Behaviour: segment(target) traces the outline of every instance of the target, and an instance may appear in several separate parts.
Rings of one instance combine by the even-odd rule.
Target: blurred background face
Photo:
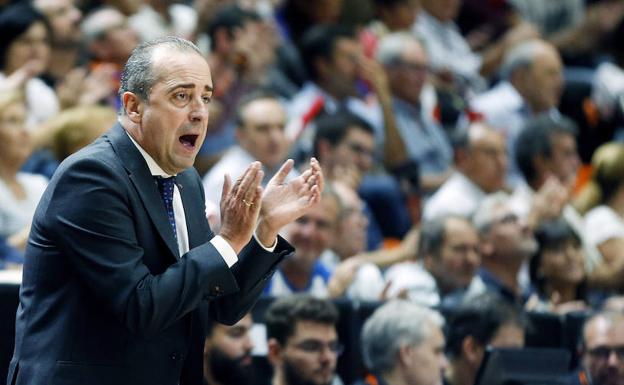
[[[124,64],[130,56],[133,49],[138,45],[139,39],[135,31],[130,28],[127,21],[127,17],[117,10],[108,8],[98,11],[94,14],[88,17],[89,21],[97,25],[97,29],[100,33],[101,37],[95,40],[90,46],[91,51],[97,59],[108,62]]]
[[[528,73],[526,83],[533,86],[527,87],[528,93],[527,100],[534,112],[542,112],[554,107],[558,106],[563,87],[562,62],[557,52],[551,47],[544,47],[535,58],[533,63],[528,69]]]
[[[488,129],[484,129],[482,133],[471,139],[470,148],[467,160],[467,166],[465,172],[481,189],[487,193],[498,191],[504,187],[508,161],[507,149],[503,135],[495,131]]]
[[[289,337],[282,354],[284,375],[286,379],[286,383],[290,385],[330,385],[335,375],[338,354],[329,347],[338,343],[338,337],[334,326],[310,321],[300,320],[296,322],[294,335]]]
[[[392,66],[388,72],[390,85],[392,92],[399,98],[414,104],[420,104],[420,96],[424,85],[427,79],[427,71],[428,61],[425,52],[420,44],[415,41],[411,41],[404,49],[403,53],[399,62]]]
[[[578,168],[580,165],[580,160],[577,149],[576,140],[572,135],[559,133],[553,135],[552,140],[552,152],[549,161],[549,166],[551,173],[566,186],[572,187],[576,179]]]
[[[624,321],[621,317],[617,317],[615,324],[601,317],[591,320],[591,323],[585,328],[585,352],[583,356],[583,362],[585,367],[589,372],[592,379],[592,384],[597,385],[624,385],[624,351]],[[621,353],[618,354],[614,349],[618,349]]]
[[[430,14],[440,21],[443,22],[449,22],[455,20],[458,14],[462,1],[460,0],[421,0],[422,7]]]
[[[9,75],[21,67],[28,62],[36,62],[38,71],[34,72],[41,73],[46,69],[49,61],[50,49],[48,31],[43,22],[35,22],[9,46],[4,71],[6,75]]]
[[[334,197],[328,196],[324,196],[307,214],[299,218],[294,222],[286,226],[286,238],[296,249],[294,257],[300,263],[310,266],[316,261],[324,250],[330,247],[334,239],[338,217],[338,204]]]
[[[478,251],[479,245],[479,239],[476,231],[471,224],[466,221],[455,218],[448,218],[445,228],[445,238],[444,243],[440,251],[440,255],[429,258],[431,267],[431,272],[445,291],[468,288],[482,260]]]
[[[332,57],[328,59],[327,65],[324,76],[326,77],[328,85],[332,89],[334,96],[340,99],[349,96],[357,96],[356,83],[358,78],[359,68],[359,61],[362,54],[362,51],[358,41],[354,39],[344,38],[338,38],[335,44]]]
[[[584,260],[584,254],[580,242],[572,237],[558,245],[544,249],[541,256],[540,265],[538,269],[544,279],[553,283],[572,284],[578,284],[582,282],[585,277]]]
[[[54,45],[72,45],[80,42],[80,33],[79,24],[82,16],[81,12],[76,6],[73,0],[35,0],[34,5],[48,18],[52,31],[52,40]]]
[[[233,385],[251,383],[253,379],[253,369],[251,352],[254,347],[250,332],[253,325],[251,315],[248,314],[233,326],[228,326],[215,323],[211,334],[206,340],[204,348],[204,366],[211,374],[213,379],[223,385]]]
[[[369,172],[373,165],[374,146],[375,147],[373,134],[356,127],[351,127],[341,142],[334,148],[332,156],[333,160],[333,165],[337,165],[349,167],[355,166],[362,174]]]
[[[337,230],[337,235],[333,243],[332,248],[341,258],[348,258],[366,250],[368,220],[363,212],[364,204],[355,191],[349,187],[343,184],[336,183],[334,187],[341,200],[341,211],[339,215]]]
[[[532,232],[528,227],[525,221],[522,220],[515,214],[511,210],[507,205],[501,205],[494,210],[492,222],[490,224],[489,237],[492,243],[497,257],[506,258],[516,261],[526,259],[535,253],[537,248],[537,243]]]
[[[0,109],[0,153],[3,164],[15,169],[19,169],[29,156],[32,150],[31,138],[25,126],[26,110],[25,104],[19,101],[15,101],[1,108]]]
[[[417,0],[406,0],[402,2],[394,4],[388,7],[384,7],[379,10],[379,16],[383,23],[392,31],[405,30],[409,30],[416,20],[416,17],[420,7]]]
[[[448,364],[444,351],[445,342],[443,334],[439,327],[429,324],[431,331],[428,337],[420,344],[413,347],[412,362],[408,369],[409,383],[415,385],[442,385],[443,374]]]
[[[286,120],[286,112],[280,103],[274,99],[261,99],[250,102],[244,109],[243,114],[244,125],[237,130],[237,137],[239,144],[255,158],[271,169],[279,166],[286,156],[288,149],[288,141],[284,131]]]

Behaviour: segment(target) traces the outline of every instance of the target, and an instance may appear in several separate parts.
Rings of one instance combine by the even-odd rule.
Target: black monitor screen
[[[570,361],[570,353],[566,350],[561,349],[541,348],[506,349],[488,348],[477,375],[475,385],[564,385]]]

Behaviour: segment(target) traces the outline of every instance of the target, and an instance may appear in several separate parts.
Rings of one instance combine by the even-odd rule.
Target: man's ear
[[[281,366],[282,362],[282,353],[283,349],[280,343],[274,338],[270,338],[267,342],[267,358],[272,366],[276,367]]]
[[[466,336],[462,342],[462,348],[463,354],[466,360],[473,366],[478,367],[478,366],[483,358],[484,352],[484,347],[472,336]]]
[[[123,107],[128,117],[132,122],[137,124],[141,123],[143,108],[143,103],[139,97],[135,94],[131,92],[124,92],[122,96],[122,101]]]
[[[398,352],[398,356],[399,364],[403,367],[408,367],[413,364],[412,356],[414,353],[413,348],[414,350],[414,346],[404,345],[399,348]]]
[[[423,261],[423,268],[424,266],[426,270],[431,271],[434,267],[434,259],[437,257],[428,253],[426,254],[423,257],[422,263]]]

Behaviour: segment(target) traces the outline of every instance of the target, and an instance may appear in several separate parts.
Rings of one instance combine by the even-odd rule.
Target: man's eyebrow
[[[168,92],[171,92],[179,88],[188,89],[192,89],[196,86],[192,83],[186,83],[184,84],[175,84],[168,88]],[[204,88],[205,91],[212,92],[214,91],[214,87],[210,85],[206,85]]]

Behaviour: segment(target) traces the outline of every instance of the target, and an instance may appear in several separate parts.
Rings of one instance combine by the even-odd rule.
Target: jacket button
[[[174,361],[179,359],[180,357],[180,355],[176,352],[175,352],[171,354],[171,359],[174,360]]]

